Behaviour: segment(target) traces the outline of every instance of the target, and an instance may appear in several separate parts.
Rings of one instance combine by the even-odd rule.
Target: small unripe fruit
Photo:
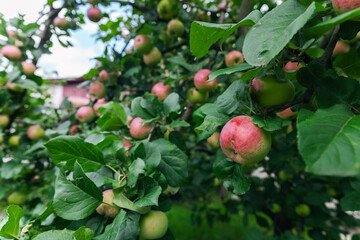
[[[218,131],[215,131],[208,139],[207,137],[207,141],[210,146],[216,149],[218,149],[220,146],[219,142],[220,134]]]
[[[201,104],[205,102],[208,98],[208,92],[201,92],[199,91],[195,88],[190,88],[187,92],[187,99],[188,99],[190,103],[197,104]]]
[[[207,92],[212,90],[216,88],[216,84],[217,82],[216,77],[213,81],[209,82],[207,81],[209,76],[209,75],[213,72],[207,69],[202,69],[197,72],[194,77],[194,83],[197,89],[202,92]]]
[[[283,69],[286,72],[294,72],[298,70],[302,67],[302,64],[298,62],[287,62]]]
[[[102,12],[97,8],[96,7],[92,7],[88,9],[87,14],[88,18],[92,21],[95,22],[99,22],[100,20],[103,16]]]
[[[36,70],[36,66],[32,63],[31,63],[24,61],[23,60],[22,65],[23,71],[26,76],[30,76],[33,75]]]
[[[19,146],[20,142],[20,137],[16,135],[12,136],[11,136],[8,141],[8,142],[11,147],[15,147]]]
[[[87,106],[83,106],[79,108],[76,114],[77,118],[80,122],[89,122],[93,121],[93,120],[96,116],[95,112],[94,111],[91,107]]]
[[[147,54],[151,51],[152,47],[152,43],[151,42],[147,37],[146,35],[139,35],[135,37],[134,42],[134,47],[135,51],[136,51],[140,54]]]
[[[71,126],[71,127],[69,131],[69,135],[76,135],[78,133],[82,133],[82,128],[78,125],[75,125]]]
[[[11,82],[7,82],[6,86],[12,91],[15,92],[22,92],[23,90],[18,84]]]
[[[184,31],[184,27],[183,23],[180,20],[176,19],[172,19],[168,24],[167,28],[167,32],[171,37],[175,38],[180,36],[183,35]]]
[[[302,217],[306,217],[310,215],[311,211],[310,207],[308,205],[304,204],[300,204],[296,206],[295,210],[296,214]]]
[[[8,124],[9,123],[9,119],[8,115],[0,115],[0,126],[1,128],[5,128]]]
[[[99,74],[99,80],[102,82],[106,81],[109,77],[109,75],[107,71],[106,70],[102,70]]]
[[[94,96],[97,100],[98,99],[105,97],[106,93],[106,89],[104,84],[101,82],[97,81],[92,84],[91,85],[89,91],[90,95]]]
[[[114,193],[111,189],[103,192],[103,202],[105,203],[101,203],[96,209],[97,212],[101,215],[105,215],[114,219],[119,212],[119,208],[113,204]],[[111,205],[113,206],[110,206]]]
[[[292,178],[293,177],[292,174],[289,173],[283,170],[282,169],[279,173],[279,179],[285,182],[286,181]]]
[[[226,56],[225,61],[227,67],[231,67],[244,63],[244,59],[243,54],[239,51],[234,50],[234,51],[229,52]]]
[[[253,123],[253,119],[248,116],[237,116],[226,123],[222,130],[220,134],[220,144],[223,151],[226,156],[234,161],[244,164],[248,164],[249,165],[254,164],[262,160],[269,153],[271,145],[271,137],[270,133],[260,128]]]
[[[24,204],[24,203],[26,200],[26,195],[22,193],[18,192],[14,192],[10,194],[7,199],[8,203],[9,204],[20,205]]]
[[[166,215],[163,212],[159,211],[151,210],[151,211],[141,217],[139,224],[140,226],[140,232],[139,234],[140,238],[147,239],[158,239],[162,237],[166,234],[168,227],[168,219]]]
[[[21,59],[22,55],[21,51],[18,47],[11,45],[6,45],[1,49],[1,53],[2,55],[10,60],[17,61]]]
[[[333,55],[343,54],[349,52],[350,50],[350,46],[340,41],[338,41],[335,46],[333,51]]]
[[[280,112],[276,113],[276,115],[285,120],[291,119],[297,116],[298,112],[293,112],[290,107]]]
[[[152,66],[156,65],[161,62],[162,56],[162,55],[158,48],[153,48],[148,54],[143,56],[143,60],[146,65]]]
[[[38,125],[34,125],[30,126],[27,130],[27,135],[29,139],[30,137],[30,139],[35,141],[40,139],[44,137],[45,136],[45,132],[43,128],[42,128]]]
[[[281,212],[281,208],[282,209],[280,205],[276,203],[273,203],[270,210],[272,213],[277,213]]]
[[[149,134],[151,132],[152,126],[151,124],[144,124],[144,126],[141,122],[145,121],[144,120],[138,117],[131,122],[130,127],[130,134],[133,138],[141,140],[141,139],[145,139]]]
[[[360,8],[360,0],[332,0],[332,3],[333,7],[337,12],[342,13],[350,11],[355,9]]]
[[[0,135],[0,144],[3,143],[4,139],[2,135]]]
[[[157,10],[160,17],[161,18],[165,19],[169,19],[173,17],[175,13],[173,4],[171,0],[161,0],[158,5]]]
[[[60,29],[62,30],[66,30],[69,26],[69,21],[67,19],[59,17],[56,17],[54,20],[54,25]]]
[[[106,99],[100,99],[94,104],[93,108],[97,116],[98,116],[102,115],[98,112],[98,110],[102,105],[104,105],[108,103],[104,100]]]
[[[168,85],[164,85],[164,83],[162,82],[160,82],[156,84],[152,87],[151,93],[156,94],[158,98],[160,102],[161,101],[163,100],[170,94],[171,90],[170,86]]]

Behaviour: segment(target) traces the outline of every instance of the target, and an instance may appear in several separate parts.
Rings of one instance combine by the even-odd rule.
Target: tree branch
[[[180,43],[171,47],[167,49],[164,49],[161,53],[163,54],[171,51],[180,47],[187,44],[185,43],[187,42],[184,42]]]
[[[129,5],[133,7],[135,9],[141,12],[147,12],[149,9],[148,8],[144,6],[140,6],[134,3],[126,1],[120,0],[110,0],[110,2],[114,2],[119,3],[123,5]]]
[[[337,26],[332,30],[331,35],[331,36],[328,41],[326,46],[325,51],[322,57],[321,62],[322,63],[327,67],[330,68],[332,67],[331,57],[336,44],[339,39],[339,35],[338,34],[339,30],[339,26]]]
[[[190,118],[194,110],[195,106],[194,104],[190,103],[188,105],[187,103],[186,109],[181,119],[185,121],[188,121]],[[182,127],[179,127],[175,129],[175,130],[180,132],[182,129]]]

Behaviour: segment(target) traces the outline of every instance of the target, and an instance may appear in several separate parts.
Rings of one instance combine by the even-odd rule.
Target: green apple
[[[220,146],[219,141],[220,133],[217,131],[215,131],[208,139],[207,137],[207,141],[210,146],[215,149],[218,149]]]
[[[166,215],[162,212],[161,211],[151,210],[151,211],[141,217],[139,224],[140,226],[140,232],[139,234],[140,238],[147,239],[158,239],[162,237],[166,234],[168,227],[168,219]]]
[[[14,192],[10,194],[7,199],[8,204],[20,205],[24,204],[24,203],[26,200],[26,195],[22,193],[18,192]]]
[[[174,19],[170,21],[169,22],[167,28],[167,33],[173,38],[179,37],[179,36],[183,35],[184,31],[184,27],[183,23],[179,20],[178,19]]]
[[[187,99],[188,99],[190,103],[197,104],[201,104],[205,102],[208,98],[208,92],[201,92],[199,91],[195,88],[190,88],[187,92]]]
[[[156,65],[161,62],[162,56],[162,55],[158,48],[153,48],[148,54],[143,56],[143,60],[146,65],[152,66]]]
[[[151,51],[152,47],[152,43],[151,42],[146,35],[139,35],[135,37],[134,42],[134,47],[135,51],[136,51],[141,54],[147,54]]]
[[[45,132],[43,128],[38,125],[34,125],[30,126],[27,130],[27,134],[28,138],[30,138],[32,140],[36,141],[44,137],[45,136]]]
[[[311,211],[310,207],[308,205],[304,204],[300,204],[296,206],[295,210],[296,214],[302,217],[306,217],[310,215]]]
[[[8,115],[0,115],[0,128],[3,128],[7,126],[9,122],[9,118]]]
[[[282,209],[280,205],[276,203],[273,203],[271,206],[270,211],[273,213],[277,213],[281,212],[281,208]]]
[[[161,0],[158,5],[157,8],[158,13],[160,17],[161,18],[165,19],[169,19],[173,17],[175,14],[174,7],[175,7],[172,1],[173,0]]]
[[[20,143],[20,136],[16,135],[14,135],[10,137],[8,141],[9,145],[12,147],[18,147]]]

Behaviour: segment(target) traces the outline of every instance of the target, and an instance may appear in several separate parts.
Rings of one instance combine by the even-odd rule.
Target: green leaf
[[[52,230],[44,232],[38,235],[33,239],[36,240],[50,240],[48,239],[55,240],[74,240],[73,233],[75,232],[67,229],[63,229],[65,230]]]
[[[59,165],[65,161],[67,169],[72,170],[74,166],[75,160],[79,162],[85,172],[94,172],[101,168],[105,163],[101,151],[94,145],[90,143],[85,142],[81,138],[72,136],[59,136],[48,141],[45,146],[48,150],[50,156],[55,165]]]
[[[143,214],[148,213],[146,212],[150,211],[150,207],[145,207],[135,206],[135,204],[125,196],[124,195],[121,191],[120,189],[116,189],[112,191],[114,192],[114,194],[113,203],[119,207],[122,208],[126,209],[131,210],[138,213]]]
[[[115,102],[110,102],[106,104],[101,106],[98,111],[101,115],[99,119],[95,122],[100,126],[100,131],[108,131],[119,130],[124,126],[127,124],[127,117],[126,113],[124,109],[119,103]]]
[[[53,207],[55,212],[61,217],[67,220],[78,220],[83,219],[87,217],[93,213],[97,207],[101,204],[102,200],[102,193],[100,189],[85,175],[80,165],[76,162],[74,169],[74,182],[67,180],[64,173],[60,172],[60,173],[56,180],[55,185],[55,193],[53,203]]]
[[[167,61],[174,64],[181,66],[191,72],[196,72],[200,70],[204,65],[204,63],[200,63],[196,65],[192,64],[189,64],[186,59],[182,56],[173,56],[175,57],[168,58]]]
[[[159,197],[162,192],[162,189],[156,181],[151,178],[147,177],[140,182],[139,191],[139,200],[135,202],[135,206],[141,207],[150,206],[158,206],[158,201]]]
[[[187,122],[183,120],[178,120],[180,119],[173,121],[169,126],[170,128],[185,127],[190,127],[191,125]]]
[[[352,176],[360,174],[360,144],[359,146],[360,138],[359,130],[360,128],[360,117],[353,114],[349,108],[343,105],[336,105],[327,109],[320,109],[315,112],[311,112],[303,109],[299,112],[298,119],[298,145],[299,151],[303,158],[306,164],[306,171],[316,174],[332,176]]]
[[[144,173],[145,163],[142,159],[138,158],[132,162],[129,168],[127,185],[130,186],[134,185],[137,181],[139,174],[140,174]]]
[[[359,191],[354,191],[346,194],[340,201],[341,208],[345,211],[356,211],[360,210],[360,206],[359,202],[360,196],[360,191],[358,190]]]
[[[263,66],[268,64],[286,45],[300,29],[304,26],[314,13],[315,9],[315,1],[308,8],[296,0],[289,0],[284,2],[266,14],[261,18],[257,24],[250,29],[245,38],[243,48],[243,53],[247,63],[254,66]]]
[[[15,239],[20,239],[18,236],[20,228],[19,223],[20,219],[22,218],[24,213],[21,207],[20,207],[16,205],[10,205],[7,209],[4,217],[0,223],[0,236],[5,238],[8,239],[12,239],[17,238]]]
[[[239,107],[241,103],[240,102],[242,96],[243,96],[245,89],[245,85],[243,81],[242,80],[239,80],[235,81],[228,87],[226,91],[221,94],[217,99],[216,103],[216,107],[217,111],[223,113],[228,114],[228,115],[232,113]]]
[[[179,102],[179,98],[180,98],[178,94],[176,93],[170,93],[172,94],[168,95],[164,101],[164,111],[167,116],[168,116],[172,113],[176,113],[180,111],[181,108]]]
[[[93,239],[94,235],[93,229],[92,231],[90,228],[85,228],[87,227],[83,226],[79,228],[73,235],[74,236],[76,240],[89,240]]]
[[[203,22],[195,21],[191,24],[190,35],[190,47],[192,52],[197,58],[201,58],[207,54],[210,47],[220,39],[221,39],[221,45],[225,40],[226,38],[232,34],[235,30],[241,26],[251,26],[255,24],[260,19],[262,15],[260,11],[254,10],[245,18],[237,24],[218,24]]]
[[[3,163],[1,167],[1,178],[5,179],[9,179],[14,178],[20,173],[23,167],[23,164],[17,162],[13,160],[11,160],[11,161]]]
[[[355,48],[351,48],[349,52],[336,56],[335,60],[333,63],[335,68],[340,68],[348,77],[355,78],[360,78],[360,55],[359,51]]]
[[[281,118],[277,117],[268,116],[264,119],[263,117],[256,115],[254,116],[253,117],[253,123],[267,131],[273,131],[280,130],[284,125],[283,126],[283,121]],[[290,120],[289,122],[288,120],[288,124],[291,124]]]
[[[230,117],[221,113],[217,113],[219,114],[209,115],[208,114],[205,118],[203,123],[199,126],[195,128],[195,130],[198,134],[197,136],[197,140],[198,142],[203,140],[209,137],[215,132],[218,127],[226,124],[230,119]]]
[[[141,105],[142,99],[142,97],[137,97],[132,101],[131,108],[132,115],[137,116],[143,119],[150,119],[154,118],[155,115],[151,114],[147,109],[142,107]]]
[[[229,75],[235,72],[239,72],[247,70],[254,68],[254,67],[246,63],[244,63],[239,65],[227,68],[218,70],[213,72],[209,75],[209,77],[208,81],[212,81],[217,77],[223,75]]]

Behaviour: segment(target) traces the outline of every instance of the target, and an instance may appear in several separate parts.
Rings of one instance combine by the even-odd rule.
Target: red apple
[[[150,124],[142,124],[142,123],[144,120],[138,117],[137,117],[131,122],[130,127],[130,134],[133,138],[141,140],[147,138],[153,126]]]
[[[217,131],[215,131],[208,139],[207,137],[207,141],[210,146],[216,149],[218,149],[220,147],[219,143],[220,133]]]
[[[82,128],[78,125],[74,125],[72,126],[71,126],[69,131],[69,135],[76,135],[78,133],[82,133]]]
[[[162,82],[160,82],[156,84],[152,87],[151,93],[156,94],[158,98],[160,102],[161,101],[163,100],[170,94],[171,90],[170,86],[168,85],[164,85],[164,83]]]
[[[350,46],[340,41],[338,41],[335,46],[333,51],[333,55],[336,55],[345,53],[349,52],[350,48]]]
[[[45,132],[43,128],[38,125],[34,125],[30,126],[27,130],[27,135],[29,139],[30,137],[30,139],[35,141],[40,139],[44,137],[45,136]]]
[[[2,55],[10,60],[12,60],[17,61],[21,59],[22,55],[21,51],[18,47],[11,45],[6,45],[1,49],[1,53]]]
[[[286,72],[293,72],[299,70],[302,66],[302,64],[298,62],[287,62],[283,69]]]
[[[77,118],[80,122],[89,122],[93,121],[93,120],[96,116],[95,112],[94,111],[91,107],[87,106],[83,106],[79,108],[76,114]]]
[[[218,4],[218,8],[221,9],[226,9],[227,3],[227,2],[228,1],[224,0],[222,2]]]
[[[201,92],[199,91],[195,88],[190,88],[187,92],[187,99],[188,99],[190,103],[196,104],[200,104],[205,102],[208,98],[208,92]]]
[[[94,96],[97,100],[98,99],[105,97],[106,93],[106,89],[104,84],[102,82],[96,81],[90,86],[89,91],[90,95]]]
[[[120,209],[115,205],[113,203],[114,194],[111,188],[110,190],[103,191],[103,203],[100,204],[96,209],[97,212],[101,215],[105,215],[112,218],[115,218],[117,214],[118,214]]]
[[[102,82],[106,81],[109,77],[109,75],[107,71],[106,70],[102,70],[99,74],[99,80]]]
[[[134,50],[141,54],[147,54],[151,51],[152,47],[152,43],[151,42],[147,37],[146,35],[139,35],[135,37],[134,42]]]
[[[14,31],[10,30],[6,30],[7,33],[9,37],[15,37],[16,35],[16,33]]]
[[[158,48],[153,48],[148,54],[143,56],[143,60],[146,65],[152,66],[156,65],[161,62],[162,56],[162,55]]]
[[[270,150],[271,144],[271,137],[270,133],[260,128],[253,123],[253,119],[248,116],[237,116],[226,123],[222,130],[220,134],[220,144],[223,151],[226,156],[234,161],[244,164],[248,164],[249,165],[254,164],[260,161],[267,155]]]
[[[127,148],[131,148],[132,147],[132,143],[131,145],[125,138],[123,141],[123,147]]]
[[[8,141],[9,145],[12,147],[18,147],[20,143],[20,136],[16,135],[14,135],[10,137]]]
[[[132,116],[128,116],[127,119],[127,124],[130,124],[132,122],[133,118]]]
[[[95,22],[99,22],[100,20],[103,16],[102,12],[97,8],[96,7],[92,7],[88,9],[87,14],[88,18],[92,21]]]
[[[16,92],[22,92],[23,90],[19,85],[13,82],[7,82],[6,85],[11,91]]]
[[[174,19],[170,21],[169,22],[167,26],[167,32],[171,37],[175,38],[180,36],[183,35],[184,31],[184,27],[183,23],[179,20],[178,19]]]
[[[97,116],[98,116],[102,115],[98,112],[98,110],[102,105],[104,105],[108,103],[104,100],[106,99],[100,99],[94,104],[93,108]]]
[[[276,115],[285,120],[288,119],[292,119],[292,118],[297,116],[298,113],[297,112],[293,112],[290,107],[280,112],[276,113]]]
[[[225,62],[227,67],[231,67],[244,63],[244,59],[243,54],[239,51],[233,50],[227,54],[225,58]]]
[[[54,20],[54,25],[60,29],[62,30],[66,30],[69,26],[69,21],[67,19],[59,17],[56,17]]]
[[[9,118],[8,115],[0,115],[0,127],[3,128],[7,126],[9,122]]]
[[[24,61],[22,63],[23,72],[24,72],[26,76],[30,76],[33,75],[36,69],[36,66],[32,63]]]
[[[217,82],[216,77],[213,81],[209,82],[207,81],[209,76],[209,75],[213,72],[208,69],[202,69],[197,72],[194,77],[194,83],[197,89],[202,92],[207,92],[212,90],[216,88],[216,84]]]
[[[337,12],[342,13],[350,11],[355,9],[360,8],[360,0],[332,0],[332,3],[333,7]]]

